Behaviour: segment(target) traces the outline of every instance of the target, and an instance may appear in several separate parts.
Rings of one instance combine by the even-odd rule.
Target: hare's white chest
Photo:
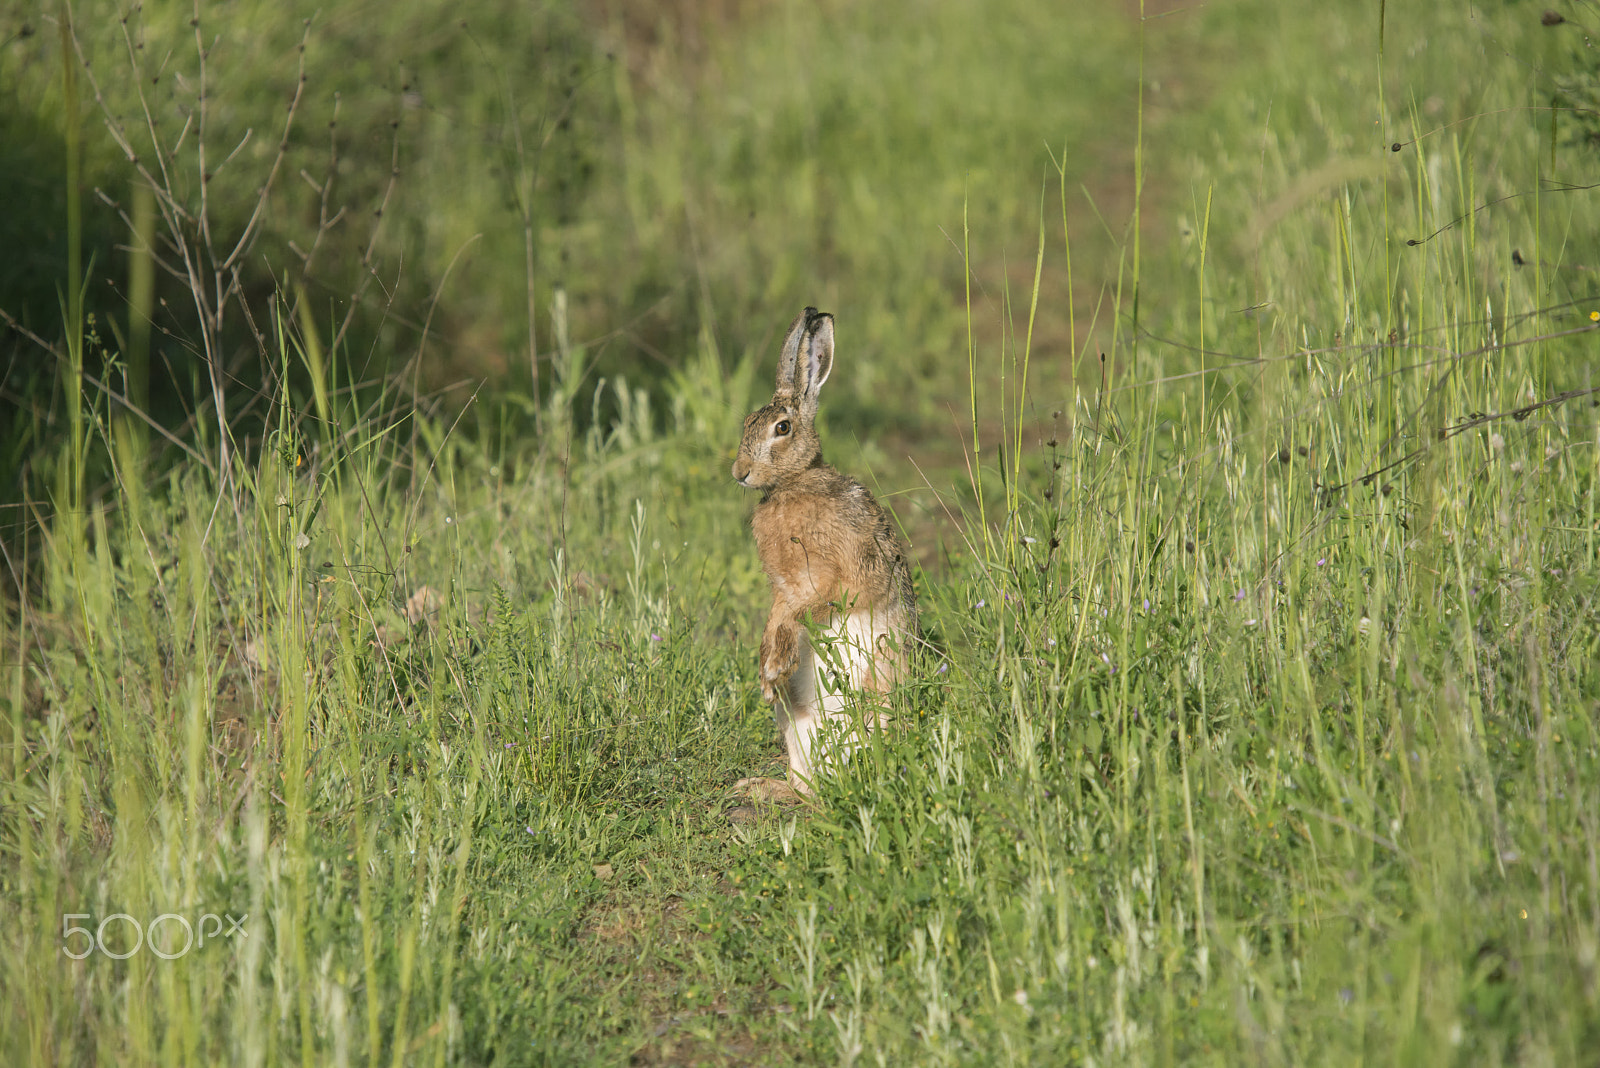
[[[851,647],[860,651],[851,675],[854,686],[884,692],[901,679],[902,643],[907,638],[900,629],[901,617],[889,606],[879,604],[870,610],[854,612],[845,620]]]
[[[884,636],[892,632],[882,613],[862,610],[836,613],[829,624],[803,639],[797,669],[780,692],[775,710],[788,747],[792,768],[807,785],[819,766],[853,747],[854,741],[838,734],[827,742],[828,725],[847,733],[860,714],[859,697],[853,696],[861,691],[884,690],[894,677],[894,664],[874,655]],[[881,727],[886,719],[881,711],[870,713],[869,724]]]
[[[818,649],[814,650],[819,668],[842,677],[851,689],[878,689],[873,683],[875,676],[875,650],[880,648],[880,640],[889,633],[887,620],[869,610],[857,610],[836,614],[822,631]]]

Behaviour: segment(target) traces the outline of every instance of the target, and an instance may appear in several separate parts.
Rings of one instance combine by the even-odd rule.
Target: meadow
[[[0,721],[0,1060],[7,1064],[1006,1065],[1593,1064],[1600,1045],[1600,300],[1591,6],[1381,4],[1033,5],[709,4],[652,19],[647,4],[474,10],[454,37],[422,1],[387,14],[258,8],[148,8],[119,55],[117,15],[93,4],[11,34],[2,84],[72,148],[59,205],[77,228],[57,263],[59,298],[8,311],[8,369]],[[808,806],[752,805],[731,784],[786,764],[754,667],[768,592],[745,521],[754,502],[729,476],[742,417],[766,398],[782,329],[805,302],[837,315],[839,358],[820,406],[825,455],[891,505],[912,546],[928,648],[891,712]],[[298,109],[314,135],[255,132]],[[557,58],[516,74],[520,39]]]

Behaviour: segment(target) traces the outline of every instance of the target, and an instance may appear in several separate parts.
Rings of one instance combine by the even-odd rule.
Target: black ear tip
[[[828,321],[832,319],[831,313],[819,312],[815,307],[807,306],[804,311],[807,328],[814,328],[821,325],[824,321]]]

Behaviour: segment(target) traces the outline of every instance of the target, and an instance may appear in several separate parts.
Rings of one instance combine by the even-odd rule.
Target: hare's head
[[[768,489],[802,472],[820,460],[820,442],[814,426],[819,390],[830,374],[833,360],[834,342],[832,316],[808,307],[793,322],[783,345],[777,373],[776,388],[771,402],[747,417],[733,475],[743,487]]]

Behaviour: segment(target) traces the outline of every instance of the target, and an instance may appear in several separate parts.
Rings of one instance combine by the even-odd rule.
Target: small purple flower
[[[986,603],[984,599],[979,599],[974,607],[981,608],[985,607],[985,603]]]
[[[1317,560],[1314,566],[1318,567],[1322,567],[1326,565],[1327,561],[1326,556]]]
[[[1143,608],[1147,613],[1150,609],[1150,602],[1148,598],[1143,599]]]
[[[1246,596],[1246,590],[1242,589],[1237,590],[1233,599],[1237,602],[1242,601]]]
[[[654,642],[661,642],[663,639],[659,634],[653,633],[650,636],[650,640]]]
[[[948,662],[944,662],[942,661],[936,671],[936,674],[944,674],[948,669]]]

